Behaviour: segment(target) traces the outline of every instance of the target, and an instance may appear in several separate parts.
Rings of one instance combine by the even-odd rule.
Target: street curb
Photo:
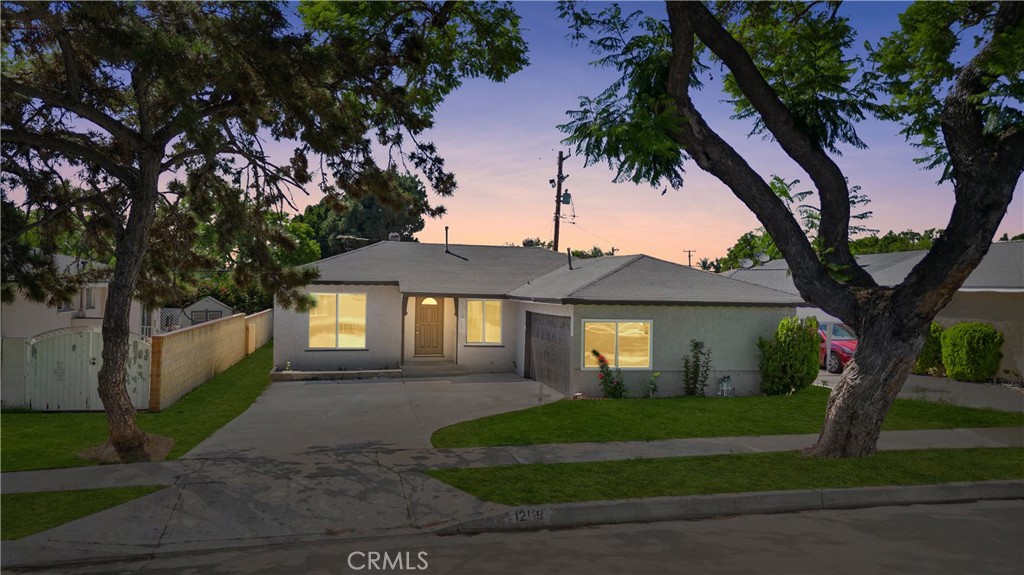
[[[833,489],[755,492],[556,504],[516,507],[502,514],[469,521],[440,529],[435,533],[444,535],[565,529],[597,525],[703,519],[724,516],[768,514],[818,510],[967,502],[987,500],[1024,499],[1024,480],[965,482],[929,485],[891,486]]]

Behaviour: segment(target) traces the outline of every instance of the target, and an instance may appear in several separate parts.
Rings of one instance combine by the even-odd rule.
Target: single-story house
[[[14,301],[0,305],[0,335],[4,338],[26,338],[57,329],[84,326],[101,326],[104,314],[108,289],[106,280],[83,284],[76,296],[56,307],[28,300],[20,291],[16,292]],[[130,331],[146,336],[151,336],[158,312],[133,299],[130,311]],[[98,263],[82,260],[70,256],[58,254],[54,258],[57,269],[66,274],[77,274],[88,268],[104,266]]]
[[[183,315],[189,322],[182,326],[195,325],[233,315],[234,311],[231,307],[210,296],[207,296],[184,308]]]
[[[693,339],[703,341],[713,354],[713,373],[706,392],[717,394],[722,377],[729,376],[735,394],[758,394],[760,384],[757,339],[771,335],[782,317],[794,315],[800,297],[642,255],[577,259],[539,248],[431,244],[388,241],[307,264],[318,269],[321,277],[306,288],[317,306],[303,314],[276,306],[274,359],[276,370],[327,371],[402,369],[407,375],[424,366],[446,365],[463,373],[513,372],[542,382],[566,394],[600,395],[597,363],[590,350],[596,349],[623,372],[631,395],[642,395],[648,377],[659,371],[659,395],[681,394],[681,365]]]
[[[1016,370],[1018,375],[1024,371],[1024,241],[993,243],[979,265],[969,276],[950,302],[937,316],[935,321],[946,327],[964,321],[979,321],[991,324],[1004,335],[1002,370]],[[901,283],[927,252],[922,250],[856,256],[857,261],[881,285],[891,286]],[[799,296],[785,260],[772,260],[761,266],[724,272],[724,276]],[[817,308],[805,307],[797,312],[803,315],[815,315],[825,322],[835,320]]]

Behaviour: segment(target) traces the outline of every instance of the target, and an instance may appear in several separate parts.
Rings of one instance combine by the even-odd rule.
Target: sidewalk
[[[0,474],[3,493],[63,490],[142,485],[168,485],[167,489],[18,541],[3,542],[2,567],[42,565],[188,551],[381,535],[508,528],[508,516],[515,510],[506,506],[483,502],[419,472],[431,468],[633,459],[802,449],[814,442],[816,435],[677,439],[657,442],[584,443],[463,449],[328,450],[276,457],[186,458],[162,463],[61,469]],[[765,502],[781,497],[791,511],[794,496],[801,506],[810,501],[820,509],[828,497],[823,492],[799,492],[799,495],[735,494],[702,498],[660,498],[644,502],[595,502],[557,506],[557,522],[513,526],[515,529],[660,519],[673,507],[662,499],[686,500],[685,509],[702,513],[768,513]],[[1024,427],[883,432],[879,442],[879,450],[987,447],[1024,447]],[[869,488],[845,496],[830,496],[835,502],[859,501],[863,507],[939,497],[941,500],[1024,497],[1024,482],[999,482],[1000,485],[962,484],[939,493],[934,488]],[[899,494],[917,489],[909,500]]]

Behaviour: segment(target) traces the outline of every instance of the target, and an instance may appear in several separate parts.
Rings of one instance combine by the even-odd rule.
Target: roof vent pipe
[[[397,242],[401,241],[401,234],[400,234],[396,232],[391,232],[388,236],[388,241]]]
[[[448,235],[449,227],[450,226],[445,226],[445,248],[444,253],[450,253],[448,245],[449,245]]]
[[[567,248],[567,252],[568,264],[569,270],[573,270],[572,262],[571,249],[572,248]]]

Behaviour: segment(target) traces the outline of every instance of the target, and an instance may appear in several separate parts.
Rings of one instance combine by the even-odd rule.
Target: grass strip
[[[0,540],[16,540],[104,510],[163,489],[165,486],[139,486],[131,487],[49,492],[5,494],[0,495]]]
[[[274,360],[271,341],[236,364],[186,395],[170,407],[158,413],[140,412],[137,416],[138,425],[146,432],[173,437],[176,443],[167,459],[180,457],[247,409],[269,384],[269,374]],[[4,411],[0,419],[0,468],[2,472],[85,466],[96,464],[79,458],[77,454],[83,450],[104,443],[109,436],[105,413],[48,413],[17,411]]]
[[[880,452],[870,457],[845,459],[808,457],[798,452],[779,452],[582,463],[517,465],[500,467],[430,470],[426,473],[482,500],[509,505],[517,505],[761,491],[929,484],[966,481],[1024,479],[1024,448],[980,448],[976,449],[938,449]]]
[[[813,386],[789,396],[763,396],[728,398],[697,398],[693,397],[584,401],[564,400],[532,408],[459,423],[436,431],[431,438],[436,448],[641,440],[646,441],[679,438],[799,434],[820,432],[830,389]],[[883,429],[892,430],[1024,426],[1024,414],[962,407],[921,400],[897,399],[889,413]]]

